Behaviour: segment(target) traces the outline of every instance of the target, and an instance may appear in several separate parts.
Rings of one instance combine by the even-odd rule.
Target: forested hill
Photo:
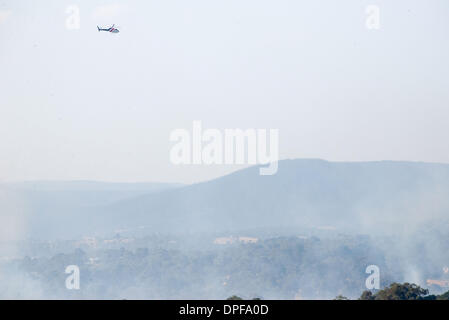
[[[349,163],[318,160],[280,160],[277,174],[270,176],[260,176],[257,165],[214,180],[187,186],[149,184],[133,185],[81,184],[74,190],[71,184],[38,184],[18,193],[26,211],[23,221],[28,225],[27,233],[32,237],[72,237],[127,228],[143,228],[151,232],[186,233],[248,230],[256,228],[299,227],[332,229],[344,232],[371,233],[411,229],[429,221],[445,221],[449,214],[449,165],[390,161]]]
[[[102,214],[107,214],[111,226],[135,226],[144,225],[159,231],[206,231],[237,230],[261,227],[293,226],[323,227],[345,231],[370,232],[380,226],[383,231],[394,230],[399,226],[406,225],[411,228],[429,220],[444,219],[449,216],[449,165],[405,162],[378,162],[348,163],[330,162],[319,160],[286,160],[279,163],[278,173],[272,176],[260,176],[258,167],[248,168],[218,179],[160,193],[151,194],[125,200],[105,208]]]

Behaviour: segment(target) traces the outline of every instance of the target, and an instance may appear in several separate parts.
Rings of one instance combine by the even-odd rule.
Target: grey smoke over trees
[[[335,163],[317,160],[280,161],[278,174],[271,177],[260,177],[255,166],[218,179],[194,185],[123,184],[34,182],[2,185],[2,260],[0,268],[2,285],[9,288],[2,294],[6,297],[87,298],[212,298],[223,299],[235,294],[245,297],[260,296],[277,299],[314,298],[331,299],[340,294],[352,298],[358,297],[365,287],[366,267],[373,264],[380,268],[382,287],[394,282],[412,282],[431,289],[432,293],[442,293],[443,287],[428,285],[427,280],[447,281],[447,251],[449,192],[449,165],[401,162]],[[71,291],[65,287],[65,266],[78,265],[81,272],[81,291]]]

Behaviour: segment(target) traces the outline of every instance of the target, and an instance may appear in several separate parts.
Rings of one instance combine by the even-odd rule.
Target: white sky
[[[73,180],[194,182],[213,178],[240,168],[236,166],[173,166],[169,160],[169,133],[178,127],[191,130],[192,120],[201,120],[204,128],[279,128],[281,158],[322,158],[335,161],[406,160],[449,163],[449,2],[445,0],[306,0],[254,0],[62,1],[0,0],[0,181],[45,179]],[[381,29],[376,32],[365,27],[366,5],[379,5]],[[81,29],[66,30],[66,7],[75,3],[80,7]],[[113,24],[120,27],[120,34],[98,33],[95,26]]]

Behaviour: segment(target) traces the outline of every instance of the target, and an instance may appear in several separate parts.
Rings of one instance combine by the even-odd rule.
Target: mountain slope
[[[112,183],[88,181],[32,181],[0,184],[0,221],[17,228],[16,232],[31,238],[42,238],[51,239],[55,237],[70,237],[83,235],[90,225],[89,212],[98,212],[98,208],[129,198],[134,198],[141,195],[173,189],[182,186],[178,184],[158,183]]]
[[[218,179],[156,194],[151,194],[130,199],[111,205],[90,213],[96,226],[105,228],[146,226],[151,230],[162,232],[232,231],[261,227],[302,227],[331,226],[341,230],[365,232],[411,227],[430,219],[447,218],[449,205],[449,165],[424,163],[381,161],[383,162],[339,163],[317,160],[286,160],[280,162],[278,174],[271,176],[259,176],[257,167],[242,170]]]

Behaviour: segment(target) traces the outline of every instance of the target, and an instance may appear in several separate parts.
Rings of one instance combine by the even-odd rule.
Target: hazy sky
[[[254,0],[62,1],[0,0],[0,181],[47,179],[77,180],[194,182],[216,177],[240,168],[236,166],[174,166],[169,162],[170,132],[178,128],[191,129],[193,120],[201,120],[205,128],[252,128],[279,129],[281,158],[322,158],[335,161],[402,160],[449,162],[449,0],[307,0]],[[367,30],[365,8],[376,4],[380,10],[380,30]],[[72,3],[80,8],[80,30],[66,29],[67,8]],[[120,27],[120,34],[99,33],[95,26],[113,24]]]

